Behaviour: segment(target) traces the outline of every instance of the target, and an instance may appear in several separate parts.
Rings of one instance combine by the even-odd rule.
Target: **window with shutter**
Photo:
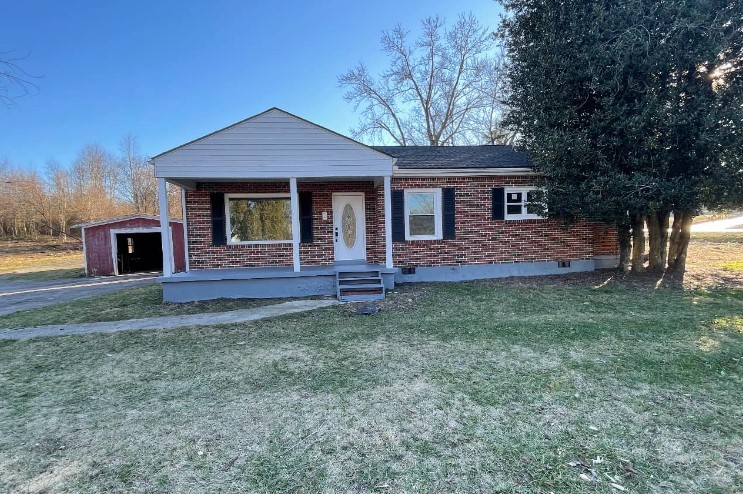
[[[414,189],[410,190],[405,190],[405,240],[436,240],[442,238],[442,220],[441,197],[441,189]]]
[[[505,189],[505,219],[509,220],[530,219],[541,219],[540,215],[529,211],[528,203],[533,199],[531,195],[536,188],[534,187],[510,187]]]

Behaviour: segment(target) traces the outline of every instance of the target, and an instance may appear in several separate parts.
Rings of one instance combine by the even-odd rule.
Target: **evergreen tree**
[[[742,204],[743,176],[740,169],[743,111],[743,31],[743,3],[737,0],[627,0],[620,2],[604,0],[503,0],[508,15],[500,28],[509,56],[510,109],[506,123],[518,127],[520,143],[528,149],[542,178],[543,195],[538,196],[548,215],[572,220],[579,217],[615,224],[619,231],[623,266],[629,265],[631,234],[634,230],[633,267],[641,269],[644,247],[644,220],[650,225],[650,266],[657,268],[665,265],[667,225],[672,212],[674,219],[667,266],[683,273],[691,221],[700,208]]]

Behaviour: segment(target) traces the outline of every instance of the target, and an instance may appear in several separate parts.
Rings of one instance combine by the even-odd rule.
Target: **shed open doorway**
[[[112,231],[112,246],[114,250],[113,254],[115,262],[115,274],[126,274],[130,273],[162,271],[163,261],[160,231],[138,231],[120,232]]]

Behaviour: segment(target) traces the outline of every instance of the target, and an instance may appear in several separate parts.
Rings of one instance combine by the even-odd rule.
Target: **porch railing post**
[[[299,204],[297,186],[297,179],[293,177],[290,180],[290,195],[291,209],[292,231],[293,269],[295,273],[300,271],[300,231],[299,208]]]
[[[385,244],[386,266],[388,268],[393,268],[393,255],[392,232],[392,224],[391,217],[392,213],[391,196],[391,176],[384,176],[384,213],[385,235]]]
[[[161,240],[163,260],[163,276],[168,277],[172,275],[172,258],[173,260],[172,243],[169,216],[168,200],[167,195],[167,186],[164,178],[157,178],[158,188],[159,214],[160,220],[161,236]]]
[[[188,225],[187,220],[186,197],[186,188],[182,186],[181,189],[182,220],[183,236],[184,247],[185,267],[185,271],[188,272],[190,271],[189,253],[188,244]]]

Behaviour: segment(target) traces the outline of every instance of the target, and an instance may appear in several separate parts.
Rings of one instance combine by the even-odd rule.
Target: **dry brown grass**
[[[58,269],[79,268],[83,267],[82,247],[80,242],[74,241],[62,243],[55,239],[47,239],[35,241],[1,239],[0,244],[0,274],[38,272]]]

